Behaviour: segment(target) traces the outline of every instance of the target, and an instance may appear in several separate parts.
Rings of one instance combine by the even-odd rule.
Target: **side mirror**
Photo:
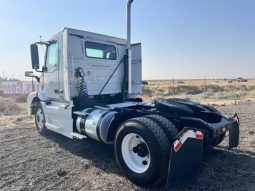
[[[26,71],[25,74],[26,77],[32,77],[33,79],[33,77],[38,81],[36,82],[40,83],[40,78],[32,73],[34,72],[32,71]]]
[[[31,54],[32,68],[37,70],[37,68],[38,70],[40,66],[39,65],[39,59],[38,46],[35,44],[31,44],[30,48]]]
[[[26,77],[34,77],[34,75],[32,71],[26,71],[25,74]]]

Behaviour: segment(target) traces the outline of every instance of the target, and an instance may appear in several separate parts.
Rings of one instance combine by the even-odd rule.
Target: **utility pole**
[[[206,90],[206,78],[204,74],[204,93]]]
[[[174,77],[172,76],[171,75],[172,79],[172,82],[173,92],[175,96],[175,90]]]

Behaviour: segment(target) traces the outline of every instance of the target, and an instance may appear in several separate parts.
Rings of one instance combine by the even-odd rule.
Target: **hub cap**
[[[36,113],[36,122],[40,130],[41,129],[44,127],[44,119],[43,112],[41,108],[39,108]]]
[[[142,137],[137,134],[133,133],[128,133],[124,138],[121,145],[121,150],[124,161],[129,168],[133,171],[137,173],[144,173],[149,167],[151,159],[150,154],[150,152],[147,144]]]

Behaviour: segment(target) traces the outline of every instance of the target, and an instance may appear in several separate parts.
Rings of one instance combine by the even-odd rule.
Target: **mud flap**
[[[237,147],[239,143],[239,130],[240,122],[238,117],[236,113],[232,118],[232,122],[233,121],[231,126],[229,130],[229,149],[232,149],[233,147]]]
[[[171,152],[168,171],[168,175],[166,183],[166,188],[176,186],[186,186],[192,184],[196,182],[198,176],[201,159],[203,151],[203,133],[194,129],[184,129],[178,136],[176,141],[172,144],[171,148]]]

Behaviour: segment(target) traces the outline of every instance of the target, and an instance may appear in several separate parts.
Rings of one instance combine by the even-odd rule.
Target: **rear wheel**
[[[121,125],[116,134],[115,141],[115,153],[116,159],[119,165],[128,178],[134,183],[141,186],[146,186],[158,184],[164,181],[166,177],[167,173],[169,160],[170,150],[170,145],[167,137],[163,130],[155,122],[150,119],[142,117],[134,118],[127,121]]]
[[[178,134],[179,133],[178,130],[173,123],[166,118],[162,116],[158,115],[149,115],[145,116],[145,117],[152,120],[160,126],[167,136],[170,143],[171,144],[175,141],[176,137]]]
[[[45,125],[45,118],[43,110],[41,105],[38,101],[36,104],[35,115],[35,121],[36,127],[38,132],[43,135],[47,134],[48,131]]]

